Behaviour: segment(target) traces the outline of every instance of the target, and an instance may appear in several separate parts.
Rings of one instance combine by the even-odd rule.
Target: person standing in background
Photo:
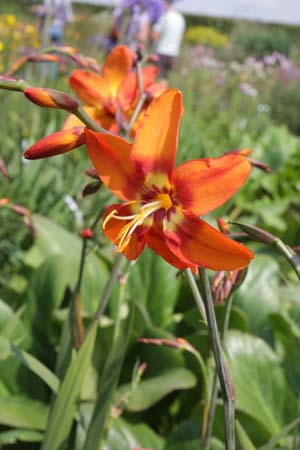
[[[180,48],[185,29],[185,20],[182,14],[175,10],[173,7],[174,0],[165,0],[165,12],[157,23],[153,27],[152,36],[152,40],[156,41],[155,50],[158,56],[158,65],[160,76],[165,79],[168,77],[169,73],[174,67],[175,62],[180,52]]]
[[[159,20],[164,11],[165,7],[164,0],[119,0],[118,5],[114,8],[113,15],[112,24],[107,35],[104,39],[104,45],[109,53],[114,46],[121,43],[126,45],[134,51],[137,51],[140,45],[147,47],[149,43],[152,26]]]
[[[61,42],[64,33],[64,29],[67,23],[68,23],[74,19],[74,17],[71,4],[71,0],[44,0],[44,5],[45,3],[46,9],[50,12],[52,19],[49,30],[49,34],[51,43],[58,46]]]

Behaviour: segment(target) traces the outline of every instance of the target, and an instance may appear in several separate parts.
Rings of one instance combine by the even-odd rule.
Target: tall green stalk
[[[224,408],[225,443],[226,450],[235,450],[235,418],[234,401],[235,397],[234,388],[230,376],[229,370],[224,360],[220,338],[218,330],[210,284],[207,272],[205,269],[200,268],[199,271],[200,279],[202,286],[202,296],[205,308],[207,320],[207,326],[213,354],[215,362],[223,400]]]

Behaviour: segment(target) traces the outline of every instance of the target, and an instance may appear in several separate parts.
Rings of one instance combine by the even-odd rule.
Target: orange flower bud
[[[8,204],[9,202],[9,198],[7,197],[2,197],[4,198],[0,198],[0,206],[4,206]]]
[[[73,54],[78,53],[78,50],[76,48],[69,46],[61,46],[57,49],[57,53],[64,53]]]
[[[59,56],[51,54],[42,54],[40,55],[31,55],[28,57],[28,61],[35,62],[57,62],[60,60]]]
[[[43,88],[38,88],[32,87],[24,90],[24,95],[32,102],[42,107],[45,107],[59,109],[63,109],[71,113],[77,110],[79,105],[77,101],[72,97],[62,92],[53,89]]]
[[[225,222],[224,219],[221,218],[217,218],[217,222],[219,229],[222,233],[227,234],[227,235],[230,234],[230,230],[228,225],[229,224]]]
[[[24,153],[24,157],[31,160],[44,158],[53,156],[65,153],[71,150],[80,146],[85,142],[84,133],[84,127],[74,127],[74,128],[57,132],[45,137],[33,145]]]

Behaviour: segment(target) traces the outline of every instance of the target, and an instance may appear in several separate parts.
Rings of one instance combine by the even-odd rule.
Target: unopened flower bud
[[[272,234],[260,228],[253,225],[250,225],[238,222],[230,222],[234,225],[238,226],[242,231],[248,235],[253,239],[257,241],[262,242],[266,244],[271,244],[274,242],[275,238]]]
[[[272,173],[272,171],[271,169],[267,164],[255,159],[251,158],[248,159],[248,160],[251,164],[253,166],[267,173]]]
[[[31,55],[28,57],[28,61],[35,62],[58,62],[60,59],[57,55],[44,53],[46,54],[35,55]]]
[[[78,53],[78,51],[75,47],[67,46],[61,46],[57,48],[56,52],[59,53],[70,54],[74,54]]]
[[[89,228],[85,228],[80,231],[80,236],[84,239],[92,239],[93,235],[93,233],[91,229]]]
[[[32,87],[24,90],[24,95],[32,102],[42,107],[45,107],[65,110],[71,113],[77,110],[79,106],[79,104],[76,99],[60,91],[55,90],[46,88],[38,88]]]
[[[100,181],[100,180],[93,182],[86,185],[83,190],[82,193],[83,197],[85,197],[93,194],[97,192],[100,188],[102,184]]]
[[[228,225],[229,224],[225,222],[224,219],[221,218],[217,218],[217,222],[219,229],[222,233],[227,235],[230,234],[230,230]]]
[[[92,178],[99,181],[99,177],[95,169],[96,168],[90,168],[85,170],[85,174],[91,178]]]
[[[71,150],[80,146],[85,142],[84,133],[84,127],[75,127],[68,130],[63,130],[52,134],[40,140],[29,148],[24,154],[24,158],[31,160],[45,158],[65,153]]]

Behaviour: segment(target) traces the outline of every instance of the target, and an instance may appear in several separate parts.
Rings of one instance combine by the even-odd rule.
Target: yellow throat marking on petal
[[[161,209],[167,210],[172,207],[172,201],[169,195],[164,193],[158,193],[155,200],[141,205],[137,213],[125,216],[119,215],[118,211],[114,209],[108,214],[103,223],[103,229],[105,229],[109,221],[112,219],[127,221],[129,221],[121,230],[115,239],[118,247],[117,251],[122,253],[129,243],[132,236],[137,227],[143,225],[148,220],[152,220],[151,217],[153,214]],[[127,204],[134,203],[136,202],[130,202]]]
[[[151,189],[154,187],[158,190],[161,191],[165,190],[168,191],[170,190],[170,183],[167,174],[163,172],[150,172],[146,177],[145,182],[145,186]]]

